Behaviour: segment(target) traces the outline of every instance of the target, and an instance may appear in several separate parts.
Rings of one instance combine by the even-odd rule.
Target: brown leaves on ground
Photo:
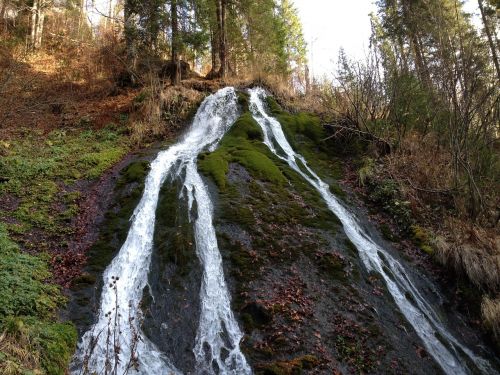
[[[81,274],[81,271],[86,261],[86,256],[82,253],[69,250],[69,251],[52,255],[50,263],[51,263],[51,269],[53,273],[54,277],[54,281],[58,284],[66,288],[69,288],[72,281],[74,279]]]
[[[75,71],[67,72],[77,67],[68,66],[55,55],[49,55],[42,52],[31,56],[21,56],[1,55],[0,60],[1,71],[0,76],[0,134],[2,138],[7,138],[12,132],[21,127],[42,129],[46,132],[59,128],[74,127],[88,127],[101,128],[112,122],[116,122],[121,113],[129,112],[132,101],[137,94],[138,90],[117,90],[112,82],[99,74],[89,78]]]
[[[334,329],[333,333],[336,338],[335,346],[339,357],[349,365],[351,372],[362,373],[371,372],[376,366],[380,365],[380,358],[384,355],[386,348],[381,345],[373,346],[370,341],[377,338],[378,334],[377,330],[371,331],[367,327],[363,326],[348,318],[338,314],[333,317]]]
[[[306,286],[304,282],[301,280],[299,275],[290,276],[285,282],[273,285],[272,291],[262,303],[268,310],[280,313],[288,319],[291,324],[285,328],[289,331],[295,323],[300,323],[312,316],[313,301],[307,297],[305,290]]]

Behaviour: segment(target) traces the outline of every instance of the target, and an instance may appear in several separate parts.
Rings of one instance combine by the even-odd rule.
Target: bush
[[[372,178],[367,181],[367,186],[369,193],[369,199],[375,204],[379,206],[388,214],[389,214],[396,224],[401,232],[408,234],[413,223],[412,213],[409,202],[403,199],[403,196],[396,181],[389,179],[380,180]]]

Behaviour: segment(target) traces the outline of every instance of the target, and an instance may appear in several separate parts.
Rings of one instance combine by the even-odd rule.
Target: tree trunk
[[[36,38],[35,45],[35,49],[39,49],[41,47],[42,43],[42,37],[43,33],[44,23],[45,14],[43,9],[39,9],[38,13],[37,24]]]
[[[220,62],[219,77],[224,79],[226,77],[227,71],[226,32],[225,22],[226,18],[226,0],[217,0],[217,21],[218,25],[219,47],[219,56]]]
[[[211,71],[215,73],[215,72],[217,68],[217,64],[218,44],[218,38],[217,33],[213,32],[211,34],[211,60],[212,66]]]
[[[415,26],[415,20],[411,18],[413,14],[412,3],[413,0],[402,0],[403,8],[403,19],[408,29],[410,45],[414,55],[416,68],[419,78],[426,87],[429,88],[431,87],[431,82],[429,73],[423,52],[423,48],[421,44],[420,37],[418,33],[418,30]]]
[[[310,77],[309,66],[307,65],[305,65],[305,69],[304,73],[305,77],[305,82],[306,94],[309,94],[310,92]]]
[[[2,6],[0,10],[0,24],[3,24],[4,30],[7,31],[8,23],[7,19],[6,18],[7,6],[9,2],[9,0],[3,0],[2,2]]]
[[[211,26],[210,30],[210,34],[211,56],[211,68],[207,75],[206,74],[206,78],[211,79],[212,79],[218,76],[218,61],[219,41],[217,27],[215,31]]]
[[[136,61],[135,36],[135,28],[133,16],[133,12],[132,5],[130,0],[125,0],[124,5],[124,32],[126,48],[127,70],[130,76],[131,82],[134,86],[136,79],[135,73]]]
[[[492,55],[493,60],[497,75],[498,80],[500,81],[500,66],[499,64],[497,52],[495,44],[493,40],[492,34],[488,24],[488,21],[485,14],[483,4],[483,0],[478,0],[478,3],[484,27],[485,32],[487,36],[488,41]]]
[[[80,0],[80,4],[79,6],[80,10],[78,26],[78,36],[81,37],[81,32],[84,20],[84,16],[85,0]]]
[[[37,30],[37,23],[39,7],[39,0],[34,0],[33,5],[31,11],[32,12],[31,17],[31,23],[30,42],[30,46],[33,50],[35,47],[36,40],[37,34],[36,36]]]
[[[178,21],[177,4],[177,0],[171,0],[171,14],[172,36],[172,66],[172,75],[171,80],[173,85],[179,85],[181,81],[181,72],[179,56],[180,43],[179,42],[179,28]]]
[[[2,3],[2,5],[0,11],[0,20],[4,22],[5,22],[5,17],[8,1],[9,0],[3,0]]]
[[[113,6],[113,1],[111,0],[109,0],[108,14],[109,20],[109,26],[112,30],[114,27],[114,21]]]

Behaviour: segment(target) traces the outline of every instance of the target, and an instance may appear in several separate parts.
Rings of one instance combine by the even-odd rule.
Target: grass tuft
[[[500,298],[491,299],[487,296],[483,298],[481,306],[481,311],[485,324],[489,330],[493,333],[497,341],[500,341]]]

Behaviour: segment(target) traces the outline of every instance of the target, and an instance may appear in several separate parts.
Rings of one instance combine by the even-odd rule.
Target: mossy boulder
[[[198,164],[201,172],[208,176],[212,177],[221,190],[226,190],[227,177],[229,163],[234,162],[241,164],[255,177],[264,181],[268,181],[279,184],[284,184],[287,180],[278,166],[274,163],[270,154],[265,145],[262,144],[263,135],[259,126],[255,121],[250,113],[246,112],[238,119],[222,140],[217,150],[211,153],[200,154]]]
[[[430,233],[424,228],[418,225],[411,225],[411,232],[413,241],[418,247],[429,255],[433,255],[434,251],[432,246]]]
[[[147,161],[137,161],[128,165],[121,173],[121,177],[118,183],[118,188],[126,184],[135,182],[140,183],[144,181],[146,176],[149,171],[150,167],[150,163]]]

